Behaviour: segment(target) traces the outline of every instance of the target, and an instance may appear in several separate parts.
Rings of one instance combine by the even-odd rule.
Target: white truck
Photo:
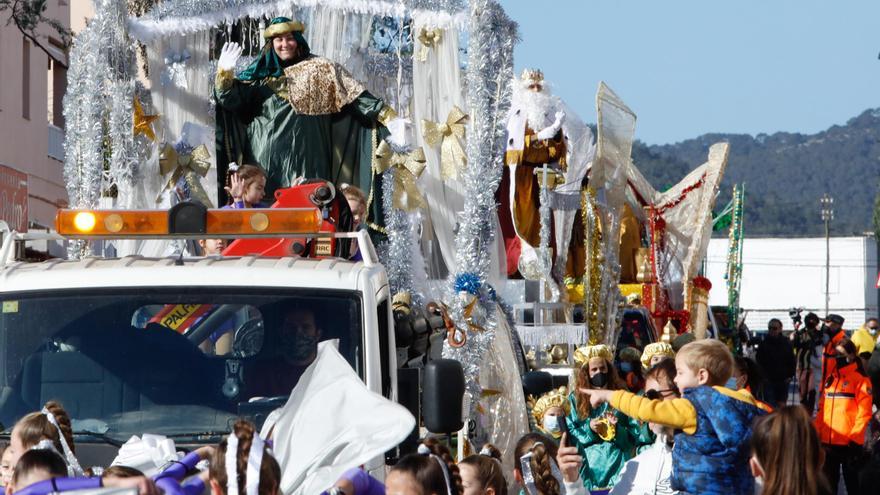
[[[7,436],[16,419],[53,399],[61,402],[73,418],[78,454],[84,466],[107,466],[121,443],[145,432],[168,436],[181,445],[218,442],[238,416],[261,423],[269,412],[280,407],[312,358],[318,341],[339,339],[339,350],[370,390],[403,403],[419,418],[419,377],[404,369],[399,389],[394,326],[388,280],[366,232],[334,234],[356,240],[364,260],[356,262],[335,258],[270,257],[252,256],[86,258],[78,260],[53,259],[36,263],[17,261],[15,254],[29,240],[89,238],[241,238],[323,234],[272,230],[274,221],[284,215],[318,215],[317,210],[207,210],[202,227],[189,232],[174,231],[174,208],[171,212],[120,211],[59,211],[56,234],[28,235],[5,232],[0,258],[0,417]],[[421,384],[427,390],[451,379],[442,373],[426,373],[434,383]],[[378,458],[365,467],[383,476],[384,459]],[[192,217],[184,223],[192,230]]]

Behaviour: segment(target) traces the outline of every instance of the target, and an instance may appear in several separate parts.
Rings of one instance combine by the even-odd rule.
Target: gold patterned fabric
[[[284,34],[294,32],[299,32],[301,33],[305,31],[305,27],[303,23],[299,21],[291,21],[287,22],[283,22],[270,25],[263,32],[263,39],[269,39]]]
[[[291,66],[284,70],[287,81],[287,97],[296,112],[303,115],[322,115],[340,112],[344,106],[354,101],[365,89],[362,84],[352,77],[342,66],[322,57],[314,57]]]

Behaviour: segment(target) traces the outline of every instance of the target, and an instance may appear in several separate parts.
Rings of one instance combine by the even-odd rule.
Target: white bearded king
[[[554,270],[556,278],[581,276],[584,268],[582,230],[574,220],[580,205],[581,183],[595,152],[590,129],[567,109],[561,99],[551,93],[540,70],[526,69],[519,79],[513,81],[513,98],[507,122],[508,139],[505,160],[509,173],[504,173],[499,190],[499,201],[502,206],[499,213],[508,259],[508,274],[512,275],[523,266],[518,260],[528,258],[540,244],[540,173],[535,173],[546,164],[552,171],[548,185],[551,189],[551,208],[555,211],[550,246],[555,253]]]

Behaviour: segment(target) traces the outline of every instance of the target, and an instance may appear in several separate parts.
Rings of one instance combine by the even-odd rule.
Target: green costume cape
[[[344,182],[359,186],[368,196],[373,193],[367,222],[382,227],[381,194],[381,176],[374,177],[371,168],[374,132],[377,140],[387,136],[387,130],[376,121],[385,104],[365,90],[335,113],[307,114],[298,112],[287,97],[295,91],[315,91],[314,87],[302,88],[293,87],[284,70],[299,64],[314,64],[322,68],[339,66],[311,54],[307,43],[299,32],[293,32],[300,50],[298,58],[288,63],[281,61],[275,52],[270,38],[256,60],[226,87],[215,86],[217,159],[219,198],[226,198],[224,184],[229,162],[259,164],[267,173],[266,198],[271,205],[276,189],[288,187],[296,177],[319,178],[331,181],[338,185]],[[276,18],[271,24],[290,21],[285,18]]]

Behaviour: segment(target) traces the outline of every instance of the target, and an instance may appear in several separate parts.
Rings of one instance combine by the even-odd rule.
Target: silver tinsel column
[[[133,102],[135,89],[133,44],[126,33],[127,10],[125,2],[120,0],[96,0],[95,15],[88,25],[75,39],[70,55],[67,90],[63,102],[66,123],[64,172],[70,206],[74,208],[98,208],[102,192],[107,192],[113,184],[125,191],[130,191],[133,173],[139,159],[133,133]],[[80,257],[88,253],[88,247],[84,242],[71,243],[69,250],[70,257]]]
[[[495,192],[501,179],[506,133],[504,119],[510,104],[511,88],[509,83],[513,78],[513,51],[516,40],[516,25],[494,0],[471,0],[470,5],[467,84],[467,101],[472,123],[467,130],[467,163],[461,179],[465,186],[465,201],[455,241],[457,272],[450,282],[451,295],[448,299],[450,312],[459,329],[466,331],[467,341],[463,347],[444,346],[444,357],[460,360],[464,369],[471,417],[475,417],[474,412],[481,395],[481,387],[478,381],[481,360],[494,338],[496,326],[494,306],[495,295],[487,283],[491,258],[490,247],[494,238]],[[478,297],[481,310],[471,315],[470,323],[466,321],[465,306],[474,297]]]
[[[379,248],[380,259],[387,272],[392,295],[402,291],[408,292],[412,297],[412,308],[421,307],[424,303],[424,293],[427,276],[423,257],[418,243],[421,218],[418,212],[409,213],[393,207],[394,174],[398,172],[394,167],[384,171],[382,178],[383,206],[387,239]]]

